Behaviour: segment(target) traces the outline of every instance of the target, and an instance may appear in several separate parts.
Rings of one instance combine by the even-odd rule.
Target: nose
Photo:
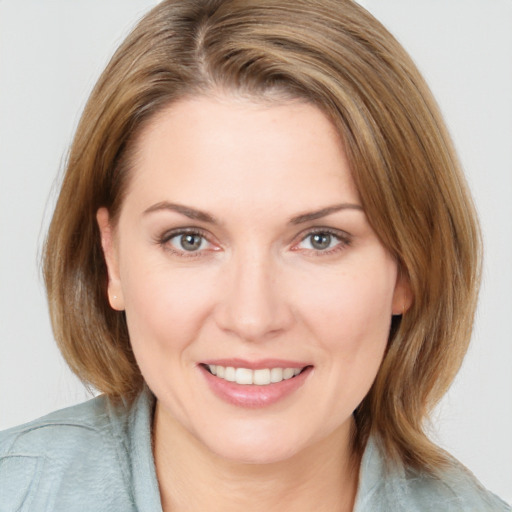
[[[225,289],[219,290],[220,299],[216,309],[216,322],[221,329],[235,335],[244,341],[263,341],[274,337],[288,329],[293,321],[293,314],[289,299],[286,293],[278,266],[269,255],[252,253],[246,253],[231,261],[222,281]]]

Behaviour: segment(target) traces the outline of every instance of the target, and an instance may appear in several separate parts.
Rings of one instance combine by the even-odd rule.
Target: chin
[[[270,430],[255,431],[254,429],[250,429],[247,433],[240,430],[236,432],[225,431],[220,433],[218,437],[205,443],[210,451],[214,453],[221,458],[235,463],[260,465],[278,463],[292,458],[307,447],[305,442],[296,436],[292,436],[289,431],[278,434],[274,431]]]

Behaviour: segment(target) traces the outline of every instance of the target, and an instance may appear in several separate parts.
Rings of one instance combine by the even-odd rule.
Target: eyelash
[[[343,231],[330,229],[331,228],[316,228],[312,230],[308,230],[306,234],[300,238],[300,241],[295,246],[303,242],[316,234],[327,235],[337,240],[338,242],[335,246],[329,249],[322,250],[316,249],[305,249],[309,252],[318,257],[331,255],[340,252],[352,244],[352,236]],[[300,249],[291,249],[295,251]]]
[[[208,240],[208,234],[204,231],[198,228],[181,228],[169,231],[164,233],[156,239],[156,243],[161,246],[164,250],[168,251],[173,254],[185,258],[196,258],[204,256],[205,250],[189,251],[177,249],[170,244],[171,240],[180,236],[189,235],[199,236],[208,243],[211,244]],[[308,253],[312,253],[315,256],[327,256],[341,251],[352,244],[352,236],[343,231],[326,228],[315,228],[306,232],[292,248],[293,251],[299,251],[297,246],[316,234],[327,235],[335,239],[339,242],[332,248],[323,250],[317,249],[305,249]]]
[[[180,250],[174,247],[170,243],[170,241],[175,238],[186,235],[191,235],[198,236],[209,243],[207,233],[198,228],[179,228],[179,229],[168,231],[162,234],[156,241],[163,249],[177,256],[187,258],[195,258],[204,256],[203,251],[190,251]]]

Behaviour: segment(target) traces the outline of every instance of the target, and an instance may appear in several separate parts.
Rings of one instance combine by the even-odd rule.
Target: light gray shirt
[[[98,397],[85,403],[56,412],[25,425],[0,432],[0,512],[76,512],[80,511],[109,512],[162,512],[151,446],[151,424],[154,406],[154,397],[146,388],[131,406],[120,404],[114,405],[104,397]],[[377,444],[370,439],[363,457],[360,472],[359,486],[354,512],[443,512],[476,511],[503,512],[512,510],[508,505],[482,487],[470,473],[455,461],[452,468],[439,479],[420,473],[403,469],[387,470]]]

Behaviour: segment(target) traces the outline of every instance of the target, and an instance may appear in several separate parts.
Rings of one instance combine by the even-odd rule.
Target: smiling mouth
[[[220,379],[242,385],[250,385],[265,386],[291,379],[302,373],[308,366],[296,368],[281,368],[277,367],[273,368],[252,369],[237,367],[227,367],[219,365],[215,365],[203,364],[202,366],[210,373]]]

